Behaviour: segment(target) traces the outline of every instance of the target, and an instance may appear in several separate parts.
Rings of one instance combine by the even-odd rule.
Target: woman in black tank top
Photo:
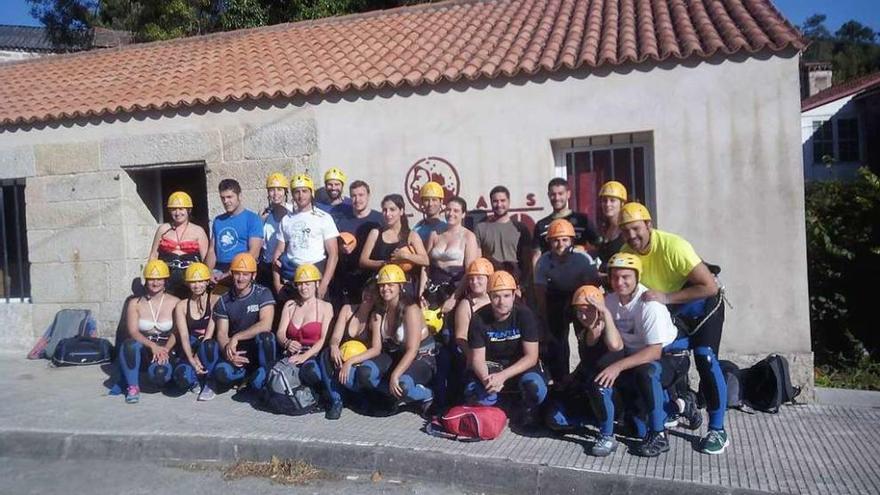
[[[406,272],[411,269],[429,265],[429,259],[421,239],[415,232],[410,230],[405,212],[404,198],[398,194],[391,194],[382,199],[382,212],[385,223],[384,228],[372,230],[365,241],[359,262],[361,268],[372,273],[376,272],[384,265],[390,262],[401,265]],[[416,285],[408,273],[407,293],[411,295],[415,294]],[[414,269],[410,273],[415,274],[421,271]]]
[[[190,291],[190,297],[179,302],[174,309],[174,320],[180,343],[180,359],[173,372],[174,379],[181,388],[199,393],[199,400],[211,400],[214,396],[213,386],[208,380],[215,366],[219,361],[219,348],[214,338],[213,306],[220,297],[209,293],[207,289],[211,273],[207,266],[201,263],[193,263],[186,269],[184,278]]]

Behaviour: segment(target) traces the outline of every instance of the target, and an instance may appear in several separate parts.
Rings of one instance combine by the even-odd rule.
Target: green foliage
[[[805,37],[809,39],[810,44],[804,52],[803,57],[804,61],[811,61],[832,62],[833,76],[834,82],[838,83],[880,70],[880,46],[877,42],[879,36],[870,27],[853,20],[846,22],[832,35],[824,24],[827,16],[816,14],[807,19],[800,28]]]
[[[866,168],[861,168],[857,180],[848,182],[836,181],[811,182],[806,185],[806,225],[812,338],[817,364],[827,366],[832,371],[854,366],[868,357],[876,360],[880,355],[880,336],[873,329],[877,322],[873,310],[876,305],[875,296],[880,275],[880,229],[877,221],[880,216],[880,178]]]
[[[838,367],[827,365],[817,367],[814,374],[816,386],[824,387],[856,389],[880,391],[880,363],[867,357],[865,357],[860,360],[846,367]]]

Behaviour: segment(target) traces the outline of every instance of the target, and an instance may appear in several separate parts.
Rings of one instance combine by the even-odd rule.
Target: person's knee
[[[169,382],[172,377],[171,365],[168,363],[161,365],[153,362],[148,369],[148,377],[150,378],[151,382],[157,385],[163,385]]]
[[[187,389],[190,388],[197,383],[197,377],[194,368],[188,364],[180,364],[174,368],[173,375],[173,380],[178,387]]]
[[[221,384],[228,385],[235,381],[236,370],[234,368],[230,363],[224,363],[219,363],[215,368],[214,377],[217,382]]]
[[[143,348],[143,344],[133,339],[128,339],[121,345],[119,351],[120,363],[127,367],[132,368],[136,366],[136,363]]]
[[[358,366],[355,373],[355,381],[358,387],[362,389],[373,389],[377,387],[379,382],[378,369],[374,363],[367,361]]]
[[[300,378],[303,383],[312,386],[319,384],[322,378],[320,369],[316,360],[308,360],[300,367]]]
[[[520,387],[523,398],[527,406],[532,407],[539,405],[545,400],[547,393],[547,383],[539,373],[531,372],[524,375],[520,382]]]

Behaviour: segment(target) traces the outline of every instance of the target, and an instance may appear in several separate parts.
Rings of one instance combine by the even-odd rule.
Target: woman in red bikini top
[[[207,252],[208,238],[204,230],[200,226],[190,223],[189,218],[193,206],[191,197],[187,193],[178,191],[170,195],[167,204],[171,218],[171,222],[162,224],[158,227],[153,240],[149,259],[159,259],[166,262],[170,268],[171,276],[168,285],[169,292],[177,293],[184,289],[183,278],[184,271],[191,263],[203,261]]]
[[[333,315],[332,305],[317,298],[317,290],[321,277],[320,271],[312,264],[303,264],[298,267],[293,279],[299,294],[299,298],[288,302],[284,305],[276,334],[277,341],[284,351],[290,355],[289,362],[295,365],[300,365],[317,356],[323,346]]]

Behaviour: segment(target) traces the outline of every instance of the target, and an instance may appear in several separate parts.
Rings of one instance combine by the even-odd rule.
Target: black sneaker
[[[650,432],[642,442],[633,449],[633,454],[643,457],[656,457],[670,449],[667,437],[665,431],[663,432]]]
[[[343,404],[340,400],[340,402],[333,402],[330,406],[325,412],[325,419],[332,420],[337,420],[341,417],[341,413],[343,408]]]

